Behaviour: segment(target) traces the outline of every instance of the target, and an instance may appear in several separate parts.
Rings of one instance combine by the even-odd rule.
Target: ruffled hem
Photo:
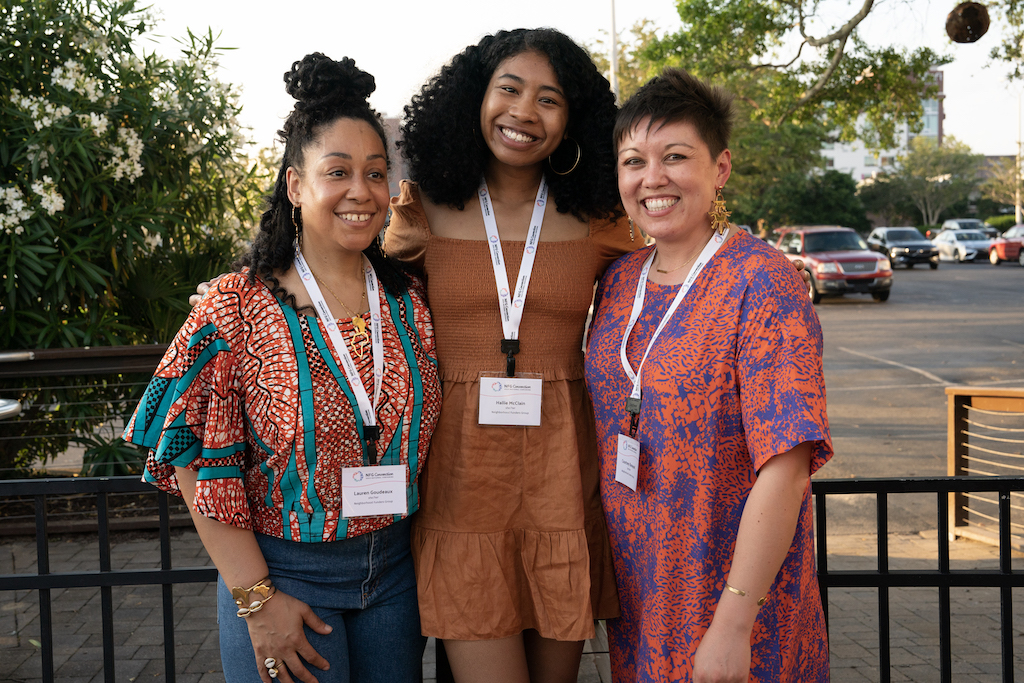
[[[411,542],[416,568],[422,630],[425,635],[444,639],[485,640],[505,638],[533,628],[543,637],[563,641],[578,641],[594,637],[594,616],[591,606],[590,564],[587,537],[583,530],[544,532],[521,529],[511,529],[490,533],[462,533],[422,528],[414,517]]]

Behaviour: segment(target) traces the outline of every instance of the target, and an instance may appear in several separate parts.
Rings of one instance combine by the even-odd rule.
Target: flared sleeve
[[[603,273],[607,266],[624,254],[629,253],[645,246],[643,237],[639,230],[634,228],[631,235],[628,217],[624,213],[619,217],[592,219],[590,225],[591,238],[595,246],[601,264],[599,276]]]
[[[391,199],[391,218],[385,234],[385,250],[388,255],[413,265],[422,270],[430,231],[422,205],[418,187],[415,183],[404,179],[400,185],[400,195]]]
[[[148,448],[144,480],[169,493],[182,495],[174,467],[185,467],[198,472],[194,506],[203,515],[240,528],[251,529],[250,512],[244,487],[243,470],[246,450],[244,401],[237,360],[214,320],[215,302],[220,293],[218,285],[192,312],[168,349],[124,431],[124,440]]]

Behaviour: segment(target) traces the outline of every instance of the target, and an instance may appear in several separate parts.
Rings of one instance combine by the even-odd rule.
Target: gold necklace
[[[324,282],[323,282],[310,267],[310,271],[318,284],[326,288],[332,295],[344,308],[349,315],[354,329],[354,333],[352,339],[352,344],[355,349],[359,358],[363,357],[365,352],[366,346],[370,341],[369,334],[366,327],[366,323],[362,316],[352,311],[338,295]],[[366,299],[366,290],[364,282],[360,304]]]
[[[699,249],[694,251],[693,255],[683,264],[674,268],[667,270],[656,268],[658,273],[666,274],[671,273],[683,268],[691,263],[700,253],[703,249]]]

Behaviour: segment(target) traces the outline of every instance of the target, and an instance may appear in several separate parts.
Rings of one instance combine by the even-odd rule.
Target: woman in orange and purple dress
[[[602,277],[586,361],[587,382],[596,412],[603,502],[612,540],[622,617],[608,622],[613,677],[618,683],[743,681],[820,683],[828,680],[828,648],[814,561],[809,476],[833,455],[825,407],[821,329],[800,277],[781,253],[729,224],[719,192],[730,176],[731,97],[681,70],[669,69],[639,90],[620,110],[615,131],[619,189],[625,211],[657,244],[619,259]]]

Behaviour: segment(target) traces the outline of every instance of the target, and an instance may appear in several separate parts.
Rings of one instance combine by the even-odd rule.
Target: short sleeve
[[[821,467],[833,454],[827,416],[822,357],[822,335],[819,321],[807,297],[800,276],[781,255],[777,258],[767,257],[748,282],[740,313],[740,334],[737,363],[743,424],[754,468],[758,470],[773,456],[786,452],[804,442],[813,442],[811,473]]]
[[[616,219],[612,218],[592,219],[590,227],[591,238],[597,250],[598,256],[601,261],[600,273],[604,272],[608,265],[624,254],[629,253],[645,246],[643,237],[639,230],[634,228],[631,235],[628,216],[624,215]]]
[[[422,269],[430,230],[422,205],[417,185],[407,180],[402,180],[400,187],[400,195],[391,199],[391,219],[384,236],[385,250],[388,255]]]
[[[246,451],[244,402],[236,359],[212,320],[219,289],[215,288],[194,310],[168,349],[124,432],[124,440],[149,449],[144,479],[167,492],[182,496],[174,467],[186,467],[197,472],[196,509],[205,516],[245,529],[251,529],[249,510],[244,488],[243,469]]]

